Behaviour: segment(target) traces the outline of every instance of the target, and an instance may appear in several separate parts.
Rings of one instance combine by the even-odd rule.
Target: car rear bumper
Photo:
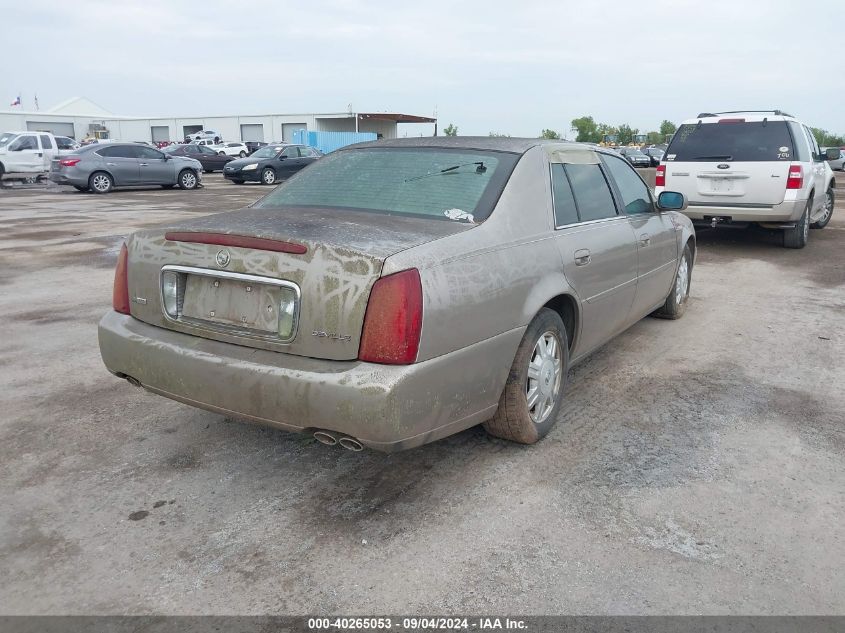
[[[411,365],[392,366],[352,361],[329,361],[278,353],[204,339],[153,326],[111,310],[99,323],[99,341],[102,358],[109,371],[121,377],[130,377],[151,392],[210,411],[295,432],[333,431],[355,438],[365,446],[387,452],[411,448],[447,436],[487,420],[495,413],[511,364],[525,328],[519,328],[449,354]]]
[[[56,172],[51,171],[49,174],[49,180],[57,184],[77,186],[88,186],[88,174],[77,174],[67,173],[66,171]]]
[[[689,203],[689,207],[682,212],[695,221],[709,221],[713,218],[724,218],[734,222],[788,223],[797,221],[803,213],[807,205],[807,200],[793,200],[770,206],[733,206],[723,205],[717,206],[699,205],[694,202]]]

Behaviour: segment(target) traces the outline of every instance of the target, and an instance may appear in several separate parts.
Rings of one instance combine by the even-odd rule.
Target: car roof
[[[775,115],[775,111],[765,112],[741,111],[735,112],[713,113],[705,113],[701,116],[685,120],[681,124],[696,124],[700,121],[703,123],[715,123],[723,119],[735,119],[739,118],[743,119],[747,122],[778,121],[797,121],[796,117],[780,112]]]
[[[524,138],[514,137],[473,137],[469,136],[443,137],[421,137],[394,139],[385,139],[346,146],[341,150],[378,147],[391,148],[411,147],[418,148],[469,149],[477,150],[498,151],[522,154],[534,147],[541,145],[551,145],[566,146],[559,149],[603,151],[605,148],[593,145],[557,139]]]

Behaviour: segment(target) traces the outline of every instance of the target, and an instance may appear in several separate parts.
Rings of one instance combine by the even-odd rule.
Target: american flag
[[[9,105],[13,106],[17,106],[21,104],[21,97],[19,94],[18,97]]]

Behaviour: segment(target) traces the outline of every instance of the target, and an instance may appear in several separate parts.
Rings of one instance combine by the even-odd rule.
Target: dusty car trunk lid
[[[469,229],[473,226],[460,222],[337,209],[287,208],[279,209],[251,209],[200,218],[196,220],[133,234],[129,244],[129,283],[132,316],[150,324],[210,339],[317,358],[347,360],[356,359],[368,297],[387,257],[399,251]],[[173,318],[166,313],[162,286],[164,273],[178,276],[178,314]],[[291,318],[295,321],[292,334],[285,333]]]

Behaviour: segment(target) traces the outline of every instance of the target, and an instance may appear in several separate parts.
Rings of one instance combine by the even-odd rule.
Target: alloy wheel
[[[554,408],[559,395],[562,379],[562,366],[560,341],[555,333],[551,331],[547,331],[539,337],[534,346],[529,364],[526,385],[526,399],[530,417],[535,424],[543,424]]]
[[[689,266],[686,255],[684,256],[679,266],[676,279],[675,290],[675,302],[679,305],[685,300],[689,287]]]

